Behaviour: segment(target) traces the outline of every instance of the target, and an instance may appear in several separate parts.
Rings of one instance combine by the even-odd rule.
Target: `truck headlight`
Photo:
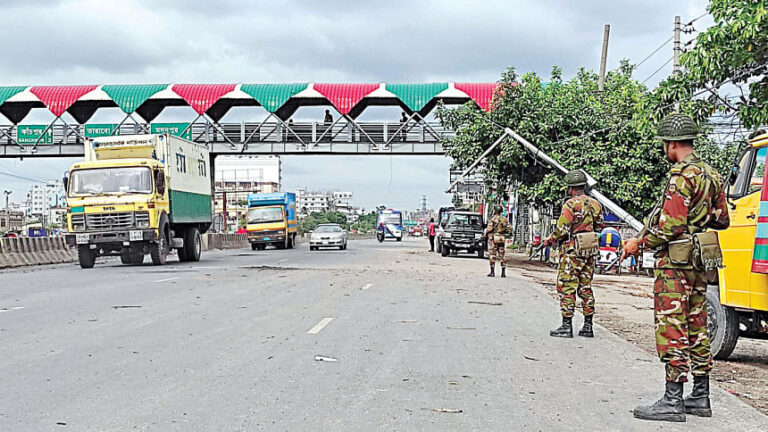
[[[443,235],[444,238],[451,238],[451,235],[453,235],[449,232],[445,232]]]
[[[136,212],[135,215],[136,227],[139,228],[149,228],[150,226],[150,222],[149,213],[147,212]]]
[[[73,231],[84,231],[85,229],[85,219],[84,215],[80,214],[76,215],[72,215],[71,218],[72,227]]]
[[[475,233],[475,234],[474,238],[477,239],[481,239],[483,236],[483,234],[479,233]]]

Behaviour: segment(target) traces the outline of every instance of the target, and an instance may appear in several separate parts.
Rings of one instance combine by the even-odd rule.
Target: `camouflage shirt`
[[[491,219],[488,224],[486,232],[490,234],[500,234],[505,235],[511,233],[511,227],[507,219],[499,215],[494,215]]]
[[[723,182],[718,172],[706,163],[694,152],[686,157],[683,161],[672,166],[669,179],[660,205],[652,214],[648,221],[647,232],[640,240],[640,247],[648,249],[663,248],[666,244],[679,238],[685,234],[693,234],[705,231],[706,228],[725,229],[730,223]],[[662,259],[660,266],[666,266],[662,256],[658,257]]]
[[[559,241],[566,250],[573,246],[574,240],[572,234],[584,232],[600,232],[605,226],[602,207],[598,201],[586,195],[577,195],[567,200],[563,206],[561,213],[554,231],[549,239],[554,243]]]

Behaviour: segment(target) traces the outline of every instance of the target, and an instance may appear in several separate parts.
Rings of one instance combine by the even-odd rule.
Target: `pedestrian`
[[[488,240],[490,271],[487,277],[495,277],[495,262],[499,260],[501,269],[501,277],[505,278],[506,261],[505,260],[505,247],[506,235],[511,234],[511,227],[508,220],[501,216],[502,208],[498,205],[494,210],[494,215],[489,222],[485,233]]]
[[[324,125],[327,126],[331,125],[333,122],[333,117],[329,109],[327,109],[325,110],[324,121]]]
[[[430,218],[429,224],[428,227],[428,234],[430,246],[430,252],[434,252],[434,248],[435,236],[436,236],[434,218]]]
[[[402,142],[406,141],[406,133],[407,135],[406,125],[408,121],[408,119],[405,112],[402,112],[401,118],[399,122],[400,122],[400,141]]]
[[[598,201],[586,195],[587,177],[583,170],[573,170],[566,174],[565,181],[568,188],[567,193],[570,198],[565,202],[553,233],[546,241],[547,246],[559,244],[560,260],[558,265],[557,290],[560,295],[560,308],[563,322],[560,327],[550,332],[550,336],[572,338],[573,334],[572,320],[574,313],[577,293],[581,300],[584,319],[584,324],[578,336],[593,337],[593,316],[595,312],[595,301],[592,289],[592,282],[595,266],[595,254],[598,253],[599,233],[604,227],[604,220],[602,207]],[[593,235],[594,245],[577,244],[577,238],[587,239]]]
[[[701,243],[706,236],[701,234],[708,228],[717,229],[729,228],[730,223],[723,182],[717,171],[701,159],[694,149],[694,141],[698,135],[698,127],[690,117],[680,114],[672,114],[661,121],[658,131],[666,157],[673,165],[660,203],[649,216],[647,225],[639,237],[626,240],[622,256],[636,256],[640,250],[654,250],[656,261],[654,272],[654,307],[656,346],[660,359],[665,364],[666,383],[664,396],[653,405],[635,407],[633,416],[641,419],[683,422],[687,413],[708,418],[712,414],[709,396],[709,375],[713,364],[707,326],[706,289],[712,272],[717,269],[705,259],[699,261],[692,251],[694,243]],[[694,380],[692,393],[683,400],[683,386],[690,370]],[[716,236],[713,247],[718,248]]]

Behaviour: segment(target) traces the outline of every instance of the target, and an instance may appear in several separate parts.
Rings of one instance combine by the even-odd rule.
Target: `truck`
[[[749,141],[749,145],[732,171],[727,186],[727,196],[731,223],[729,228],[718,233],[723,256],[723,268],[719,270],[716,284],[710,285],[707,293],[708,323],[713,355],[718,359],[727,359],[734,349],[739,338],[768,339],[768,177],[766,173],[766,155],[768,151],[768,131],[758,131]]]
[[[297,234],[296,203],[296,196],[292,193],[255,193],[248,195],[248,208],[246,218],[246,227],[248,240],[251,245],[252,250],[264,250],[269,245],[273,245],[280,249],[291,249],[295,247]]]
[[[376,225],[377,233],[377,238],[379,242],[383,242],[385,238],[393,238],[397,241],[402,241],[403,235],[403,223],[402,212],[396,210],[388,209],[379,211],[378,213]]]
[[[447,213],[446,222],[443,226],[441,236],[438,238],[439,246],[443,258],[459,251],[465,251],[469,253],[476,253],[479,258],[483,259],[486,247],[486,241],[484,237],[484,225],[482,213],[466,211],[455,211]]]
[[[67,243],[77,248],[79,265],[83,268],[92,268],[99,256],[120,256],[122,264],[137,265],[143,263],[146,254],[150,254],[153,265],[164,265],[171,250],[176,249],[180,261],[199,261],[202,248],[201,234],[208,230],[212,222],[211,178],[209,153],[206,147],[169,134],[144,134],[88,138],[85,142],[85,161],[73,163],[64,180],[67,199]]]

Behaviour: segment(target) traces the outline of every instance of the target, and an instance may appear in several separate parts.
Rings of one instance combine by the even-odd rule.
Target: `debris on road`
[[[412,324],[419,323],[419,320],[396,320],[393,322],[406,323]]]
[[[117,310],[117,309],[136,308],[140,308],[143,306],[139,305],[118,305],[116,306],[112,306],[113,309]]]
[[[440,413],[461,413],[464,411],[460,409],[454,409],[438,408],[434,408],[436,409],[432,409],[432,411]]]
[[[448,326],[447,329],[452,330],[476,330],[476,328],[474,327],[454,327]]]
[[[316,355],[314,359],[315,361],[328,362],[336,362],[339,361],[335,358],[325,356],[321,355]]]
[[[496,302],[476,301],[468,301],[469,304],[477,304],[484,305],[497,306],[501,306],[504,304],[500,302]]]
[[[524,358],[528,360],[535,361],[539,361],[539,359],[531,357],[530,357],[523,355]]]

